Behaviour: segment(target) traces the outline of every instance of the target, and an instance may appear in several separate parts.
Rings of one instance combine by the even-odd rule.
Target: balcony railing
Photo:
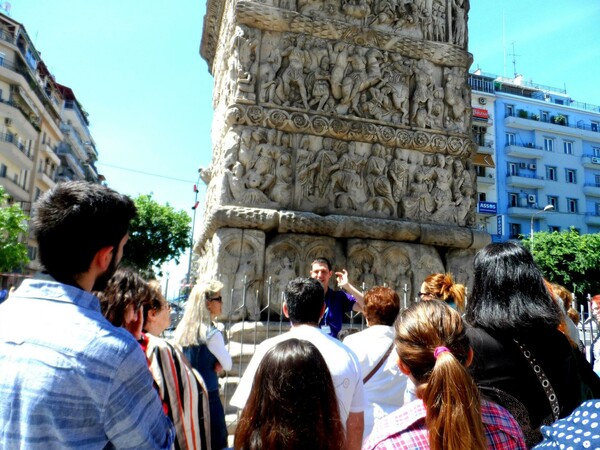
[[[26,147],[25,145],[17,140],[13,134],[9,133],[0,133],[0,140],[13,144],[16,147],[26,156],[31,160],[33,160],[31,153]]]
[[[9,100],[0,99],[0,103],[6,104],[17,109],[23,116],[33,127],[35,129],[39,132],[41,131],[40,124],[40,118],[35,118],[29,115],[21,105],[16,102]]]
[[[549,124],[554,125],[560,127],[564,127],[577,129],[589,131],[594,132],[600,132],[600,128],[596,125],[583,123],[583,121],[579,121],[575,124],[569,123],[559,123],[555,121],[551,120],[548,121],[542,120],[528,116],[526,117],[521,115],[515,114],[505,114],[505,119],[512,117],[516,119]],[[595,107],[599,109],[600,107]]]

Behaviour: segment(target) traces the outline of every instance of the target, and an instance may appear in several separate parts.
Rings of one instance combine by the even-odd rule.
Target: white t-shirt
[[[362,375],[356,355],[341,342],[325,334],[318,328],[307,325],[293,326],[290,331],[267,340],[260,344],[246,369],[234,394],[231,399],[230,404],[238,408],[243,408],[250,394],[255,374],[260,363],[267,351],[279,343],[289,339],[295,338],[308,341],[315,345],[324,358],[331,373],[340,411],[341,420],[344,426],[350,412],[357,413],[364,411],[365,404]]]
[[[366,404],[364,418],[364,438],[368,437],[373,428],[374,422],[382,418],[402,406],[408,377],[401,372],[398,366],[398,355],[393,347],[391,352],[384,363],[364,385]],[[378,363],[393,343],[394,337],[394,330],[391,326],[381,325],[374,325],[364,330],[348,336],[342,341],[357,355],[364,379]]]

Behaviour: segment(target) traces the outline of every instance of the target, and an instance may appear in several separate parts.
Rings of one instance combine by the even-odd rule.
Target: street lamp
[[[547,204],[543,209],[536,212],[531,216],[530,231],[531,248],[531,252],[533,255],[534,245],[534,219],[536,215],[549,211],[553,211],[555,207],[551,204]]]

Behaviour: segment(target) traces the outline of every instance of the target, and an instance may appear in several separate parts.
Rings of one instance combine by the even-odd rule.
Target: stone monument
[[[452,271],[460,282],[468,284],[473,252],[489,242],[488,234],[474,230],[476,179],[471,159],[472,154],[470,92],[466,78],[473,57],[467,52],[468,0],[208,0],[200,51],[214,77],[213,163],[200,174],[208,186],[204,221],[197,247],[200,276],[216,276],[224,283],[224,314],[237,319],[257,319],[266,307],[279,314],[283,287],[289,278],[308,274],[311,260],[321,255],[332,259],[337,268],[347,267],[352,282],[365,288],[387,284],[413,300],[423,279],[432,272]]]

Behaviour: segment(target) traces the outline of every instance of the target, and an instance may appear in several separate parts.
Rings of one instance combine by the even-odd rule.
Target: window
[[[600,147],[593,147],[592,150],[592,156],[595,157],[600,157]]]
[[[577,203],[577,199],[568,198],[567,201],[567,209],[569,213],[576,213],[578,212]]]
[[[37,247],[28,246],[28,258],[33,261],[34,260],[36,259],[37,255]]]
[[[515,145],[516,141],[516,134],[514,133],[505,133],[505,138],[506,146],[513,145]]]
[[[515,114],[515,109],[514,105],[510,105],[509,104],[505,105],[505,117],[514,116]]]
[[[486,201],[487,196],[485,192],[481,192],[483,193],[479,193],[478,196],[479,201],[484,202]]]
[[[7,174],[7,166],[4,164],[0,164],[0,177],[5,178]]]
[[[557,181],[557,168],[554,166],[546,166],[546,179],[552,181]]]
[[[576,177],[576,170],[570,169],[565,169],[565,181],[568,183],[575,183],[577,182]]]
[[[480,166],[476,165],[475,167],[476,175],[479,177],[485,177],[486,175],[486,169],[484,166]]]
[[[559,226],[555,226],[549,225],[548,227],[548,231],[551,233],[555,232],[559,233],[560,232],[560,228]]]
[[[1,52],[0,53],[0,66],[3,66],[4,65],[5,57],[6,56],[5,53]]]
[[[509,238],[518,238],[521,234],[521,225],[516,223],[510,223],[509,226],[510,231],[510,235]]]
[[[487,131],[487,128],[481,126],[473,125],[472,129],[473,135],[473,139],[478,146],[484,146],[485,144],[485,135]]]
[[[554,139],[552,138],[544,138],[544,150],[546,151],[553,152],[554,150]]]
[[[547,196],[547,204],[549,204],[553,206],[554,207],[554,211],[557,212],[558,210],[558,197],[556,196],[549,196],[551,195]]]
[[[563,143],[564,149],[564,153],[570,155],[574,154],[573,153],[573,142],[569,141],[564,141]]]
[[[508,201],[509,203],[509,207],[517,207],[518,205],[518,194],[514,193],[509,193]]]
[[[34,201],[37,201],[41,195],[41,191],[37,186],[35,189]]]
[[[600,123],[596,121],[592,121],[591,124],[591,131],[598,132],[600,128]]]
[[[595,215],[600,216],[600,203],[596,203],[595,206]]]
[[[517,175],[518,173],[517,167],[517,163],[508,163],[508,174],[511,176]]]
[[[595,182],[596,187],[600,187],[600,175],[596,175],[594,176]]]
[[[540,111],[540,117],[542,122],[549,122],[549,112],[547,111]]]

